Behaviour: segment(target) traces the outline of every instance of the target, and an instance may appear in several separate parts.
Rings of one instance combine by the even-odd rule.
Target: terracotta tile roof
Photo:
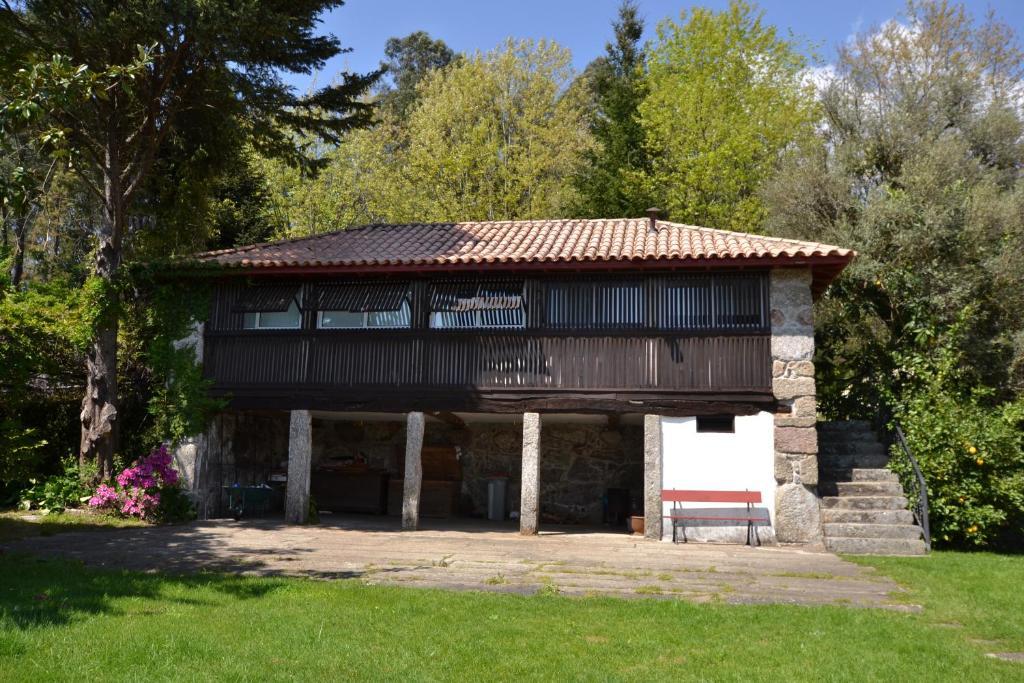
[[[649,218],[624,219],[578,219],[449,223],[373,224],[315,236],[197,254],[193,258],[201,262],[239,268],[289,268],[431,266],[437,268],[497,264],[520,264],[525,268],[559,264],[589,264],[658,263],[665,265],[723,260],[768,261],[776,264],[791,260],[807,263],[819,260],[846,262],[855,255],[852,250],[822,244],[693,226],[657,220],[652,228]]]

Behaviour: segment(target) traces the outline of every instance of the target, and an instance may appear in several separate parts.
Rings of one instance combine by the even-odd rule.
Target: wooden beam
[[[453,413],[448,411],[435,411],[425,413],[428,415],[458,429],[465,429],[467,426],[464,420],[463,420]]]
[[[771,395],[753,394],[695,396],[635,395],[589,395],[581,393],[559,395],[480,393],[452,391],[443,394],[414,392],[379,394],[362,394],[351,390],[322,392],[297,390],[276,392],[265,389],[252,393],[239,389],[213,393],[228,398],[230,409],[245,410],[278,408],[320,410],[339,412],[376,412],[399,413],[431,410],[438,413],[464,412],[505,414],[530,412],[549,413],[576,413],[600,415],[650,413],[671,417],[683,417],[703,415],[751,415],[763,411],[774,412],[777,402]]]

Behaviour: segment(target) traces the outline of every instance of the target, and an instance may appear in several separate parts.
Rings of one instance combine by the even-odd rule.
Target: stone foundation
[[[629,489],[634,513],[643,511],[643,430],[642,426],[546,422],[542,424],[539,523],[596,524],[603,522],[604,498],[608,488]],[[264,483],[271,472],[287,470],[289,413],[248,413],[227,411],[216,416],[207,431],[192,448],[180,448],[184,479],[191,482],[201,517],[215,517],[227,514],[221,487]],[[456,447],[463,476],[458,512],[469,517],[486,517],[488,479],[495,476],[507,476],[509,511],[518,511],[521,492],[522,423],[469,423],[465,429],[428,419],[422,445]],[[312,477],[320,464],[360,461],[398,477],[405,456],[406,440],[405,415],[395,415],[394,421],[312,420]]]
[[[777,539],[782,542],[811,542],[821,539],[820,513],[817,494],[818,474],[816,415],[816,396],[813,359],[814,351],[814,337],[810,270],[804,269],[773,269],[770,281],[770,301],[772,334],[771,349],[772,355],[773,393],[779,404],[775,417],[774,441],[775,445],[774,470],[777,487],[775,500],[775,529]]]

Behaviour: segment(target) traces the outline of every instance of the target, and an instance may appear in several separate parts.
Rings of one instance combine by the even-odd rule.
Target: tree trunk
[[[14,237],[14,250],[10,272],[11,285],[15,288],[19,286],[23,276],[24,266],[24,256],[28,221],[23,219],[19,221],[15,218],[12,230]]]
[[[118,324],[116,292],[114,287],[108,287],[104,303],[104,312],[96,329],[94,338],[86,358],[86,393],[82,403],[81,421],[80,470],[84,473],[89,463],[95,463],[99,480],[109,480],[113,473],[113,457],[118,443],[117,414],[117,376]],[[111,285],[116,275],[120,255],[112,240],[105,235],[97,252],[95,268],[95,275]]]
[[[113,473],[113,458],[118,446],[118,411],[117,372],[119,305],[116,282],[122,255],[121,250],[127,207],[121,186],[121,162],[118,136],[112,127],[107,139],[103,221],[96,253],[94,275],[103,281],[104,287],[102,310],[86,360],[87,385],[81,413],[80,472],[84,473],[89,462],[95,462],[98,480],[109,480]]]

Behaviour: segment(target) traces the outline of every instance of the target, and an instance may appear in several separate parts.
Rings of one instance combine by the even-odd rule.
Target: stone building
[[[744,541],[751,528],[727,514],[736,504],[713,500],[664,503],[665,490],[757,493],[763,517],[756,534],[761,542],[811,542],[820,538],[812,302],[855,255],[839,247],[683,225],[660,220],[654,212],[646,218],[366,226],[313,237],[200,254],[181,266],[214,282],[210,314],[192,340],[215,393],[228,398],[228,409],[214,419],[206,433],[178,448],[178,459],[203,515],[227,514],[225,487],[268,487],[277,491],[287,521],[305,522],[311,491],[321,511],[401,515],[405,528],[416,529],[421,516],[510,519],[526,534],[545,524],[622,526],[627,517],[642,517],[648,538],[671,538],[673,509],[711,510],[687,523],[687,539]],[[497,491],[505,492],[502,509],[494,509]]]

